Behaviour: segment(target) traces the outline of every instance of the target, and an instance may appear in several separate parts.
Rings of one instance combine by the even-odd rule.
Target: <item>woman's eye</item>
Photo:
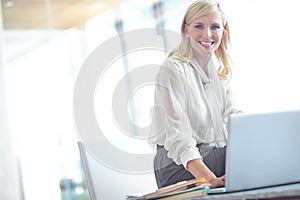
[[[203,29],[205,27],[202,25],[196,25],[195,28],[199,29]]]
[[[214,25],[210,28],[213,30],[216,30],[220,29],[220,26],[216,25]]]

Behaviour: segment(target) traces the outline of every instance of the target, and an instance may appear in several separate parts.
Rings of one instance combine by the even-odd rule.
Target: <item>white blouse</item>
[[[199,65],[194,59],[190,63],[168,58],[161,67],[157,76],[155,92],[155,107],[153,111],[151,130],[151,135],[149,141],[152,144],[162,145],[168,152],[168,157],[174,160],[176,164],[182,164],[186,167],[188,161],[205,156],[200,154],[196,145],[201,143],[205,143],[209,146],[221,147],[226,145],[227,132],[224,126],[227,122],[228,116],[233,113],[238,112],[238,109],[233,105],[231,89],[219,78],[217,68],[212,58],[208,65],[208,77]]]

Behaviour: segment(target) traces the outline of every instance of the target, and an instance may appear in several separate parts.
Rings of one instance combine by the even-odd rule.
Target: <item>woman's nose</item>
[[[208,28],[204,30],[204,36],[211,37],[212,35],[212,33],[210,29]]]

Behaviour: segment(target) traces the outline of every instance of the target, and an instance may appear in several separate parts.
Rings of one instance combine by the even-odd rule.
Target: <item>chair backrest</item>
[[[82,142],[78,142],[78,144],[80,155],[81,160],[83,168],[86,181],[88,189],[90,196],[91,199],[93,200],[97,199],[94,189],[94,184],[92,180],[92,176],[90,172],[91,171],[90,167],[91,168],[89,163],[91,158],[85,147]]]
[[[87,148],[82,142],[78,142],[79,149],[84,171],[89,192],[90,196],[92,200],[121,199],[126,199],[126,195],[139,195],[144,194],[155,191],[157,188],[155,180],[154,173],[142,174],[129,174],[120,172],[109,168],[100,162],[89,152]]]

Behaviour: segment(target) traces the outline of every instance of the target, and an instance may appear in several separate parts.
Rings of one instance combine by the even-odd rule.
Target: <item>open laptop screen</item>
[[[300,109],[293,111],[286,111],[263,113],[237,115],[232,117],[230,123],[229,137],[227,149],[226,172],[226,191],[237,191],[272,186],[291,183],[300,182],[300,158],[299,154],[300,150]]]

